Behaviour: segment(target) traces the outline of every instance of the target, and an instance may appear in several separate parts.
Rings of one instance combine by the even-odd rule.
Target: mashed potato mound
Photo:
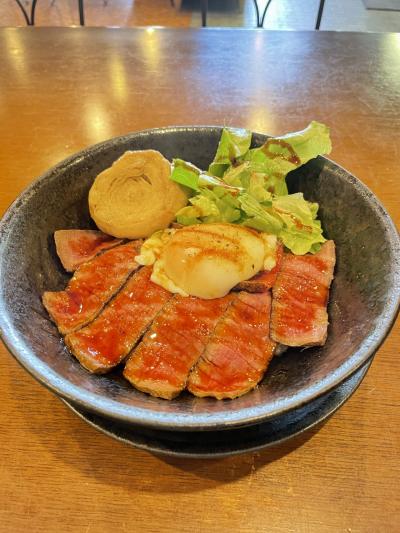
[[[187,204],[187,196],[183,189],[176,183],[170,180],[171,166],[168,160],[164,158],[162,154],[154,150],[144,150],[140,151],[127,151],[110,167],[106,169],[97,176],[89,192],[89,208],[91,216],[100,230],[115,237],[133,239],[147,237],[158,230],[167,228],[174,219],[176,212]]]

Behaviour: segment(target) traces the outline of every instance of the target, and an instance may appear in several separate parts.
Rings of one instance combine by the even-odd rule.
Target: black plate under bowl
[[[67,401],[63,400],[69,408],[83,420],[99,431],[123,443],[157,454],[179,457],[198,458],[218,458],[232,455],[257,451],[283,442],[301,434],[313,428],[324,421],[349,399],[361,383],[366,374],[371,362],[369,361],[349,378],[331,391],[304,406],[281,415],[269,421],[237,429],[201,432],[197,431],[168,431],[149,429],[142,426],[125,425],[103,417],[87,412]]]
[[[388,333],[398,310],[400,295],[400,246],[398,234],[389,216],[373,194],[357,179],[336,164],[320,156],[287,177],[290,191],[303,191],[306,198],[320,203],[320,215],[326,235],[335,240],[337,248],[337,266],[329,303],[330,323],[328,340],[325,346],[304,350],[291,349],[284,356],[274,359],[262,383],[253,391],[233,401],[193,398],[188,393],[170,402],[151,397],[132,388],[117,371],[107,376],[92,375],[85,371],[67,351],[54,325],[49,319],[41,303],[41,296],[45,290],[63,289],[68,279],[55,254],[53,234],[56,229],[94,227],[88,214],[87,199],[88,191],[96,175],[109,165],[127,149],[158,149],[169,159],[180,156],[203,168],[212,160],[221,132],[221,127],[178,127],[138,132],[104,142],[80,152],[51,169],[23,192],[6,213],[0,225],[0,331],[6,345],[19,362],[38,380],[57,394],[85,410],[117,421],[166,430],[216,430],[259,423],[301,407],[333,389],[359,369],[376,351]],[[253,145],[260,145],[267,137],[263,135],[253,134]]]

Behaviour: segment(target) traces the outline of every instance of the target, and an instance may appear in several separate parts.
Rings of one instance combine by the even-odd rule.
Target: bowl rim
[[[367,337],[352,355],[350,360],[355,360],[351,365],[346,361],[317,383],[309,385],[277,406],[265,410],[265,404],[241,408],[237,411],[214,413],[183,413],[157,412],[149,408],[143,408],[121,403],[94,393],[72,383],[66,378],[62,377],[36,355],[23,340],[19,338],[5,315],[2,293],[0,291],[0,337],[14,358],[38,381],[52,392],[82,408],[122,423],[135,424],[153,428],[180,431],[209,430],[226,429],[259,423],[296,409],[334,389],[341,383],[352,375],[374,355],[386,338],[395,322],[400,306],[400,268],[393,272],[393,288],[379,324],[374,331],[373,338]],[[197,131],[199,132],[222,131],[223,125],[187,125],[145,129],[114,137],[87,147],[57,163],[28,185],[11,204],[0,221],[0,253],[4,246],[13,217],[17,215],[20,204],[34,194],[38,184],[47,180],[60,171],[77,163],[88,155],[93,155],[111,145],[157,134],[163,135],[168,133]],[[385,219],[389,230],[390,242],[395,257],[400,257],[400,239],[396,228],[389,214],[379,200],[366,185],[341,166],[325,157],[319,156],[330,166],[342,171],[359,187]],[[252,131],[253,136],[269,137],[269,135]],[[2,278],[0,262],[0,280]]]

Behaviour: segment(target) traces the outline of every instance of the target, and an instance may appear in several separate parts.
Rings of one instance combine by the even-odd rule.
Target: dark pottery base
[[[302,433],[322,422],[331,415],[351,397],[361,383],[371,363],[371,359],[351,377],[331,392],[302,407],[280,416],[271,421],[233,430],[211,431],[192,431],[188,432],[176,431],[153,430],[134,425],[126,426],[85,411],[64,399],[66,405],[81,418],[98,430],[122,442],[153,453],[179,457],[204,458],[215,458],[254,451],[280,443]]]
[[[319,212],[326,237],[335,241],[337,253],[336,270],[329,297],[329,333],[325,345],[305,350],[293,348],[272,362],[259,387],[233,402],[218,402],[185,394],[169,402],[145,395],[134,389],[121,377],[119,370],[107,375],[93,375],[82,368],[60,341],[60,335],[43,307],[41,299],[44,291],[64,290],[68,278],[56,255],[53,234],[58,229],[94,227],[88,212],[87,195],[95,177],[127,150],[157,149],[170,160],[178,156],[202,168],[207,168],[215,153],[221,134],[219,126],[181,126],[133,133],[92,146],[62,162],[42,176],[20,195],[0,221],[0,334],[10,351],[27,371],[56,394],[68,400],[81,409],[132,428],[145,426],[158,431],[218,431],[265,423],[310,403],[335,389],[351,376],[373,356],[388,334],[397,314],[400,301],[400,241],[397,231],[385,210],[374,196],[359,180],[337,165],[320,156],[287,175],[289,191],[302,191],[308,200],[320,204]],[[260,146],[266,139],[265,135],[253,134],[253,146]]]

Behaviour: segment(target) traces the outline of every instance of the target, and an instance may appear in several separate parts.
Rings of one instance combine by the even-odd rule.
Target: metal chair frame
[[[39,0],[33,0],[32,2],[30,16],[22,4],[21,0],[15,0],[22,12],[27,24],[33,26],[35,22],[35,13],[37,2]],[[257,0],[253,0],[256,12],[257,24],[257,28],[262,28],[264,24],[267,11],[272,1],[273,0],[268,0],[268,1],[262,13],[260,11]],[[206,28],[207,24],[208,0],[201,0],[201,6],[202,26]],[[324,8],[325,0],[320,0],[317,17],[315,29],[319,31],[321,23]],[[84,9],[84,0],[78,0],[79,16],[81,26],[85,26]],[[172,6],[174,6],[174,0],[170,0]]]
[[[30,15],[25,8],[20,0],[15,0],[22,12],[26,22],[28,26],[35,26],[35,14],[37,2],[39,0],[33,0],[31,6]],[[84,10],[84,0],[78,0],[79,18],[81,27],[85,25]]]
[[[273,0],[268,0],[268,1],[261,15],[260,10],[258,4],[258,0],[253,0],[254,5],[256,13],[257,23],[257,28],[261,28],[263,27],[267,11],[272,1]],[[207,23],[208,0],[201,0],[202,27],[206,27]],[[315,29],[319,31],[322,18],[324,8],[325,0],[320,0],[317,17]],[[175,0],[171,0],[172,6],[174,1]]]

